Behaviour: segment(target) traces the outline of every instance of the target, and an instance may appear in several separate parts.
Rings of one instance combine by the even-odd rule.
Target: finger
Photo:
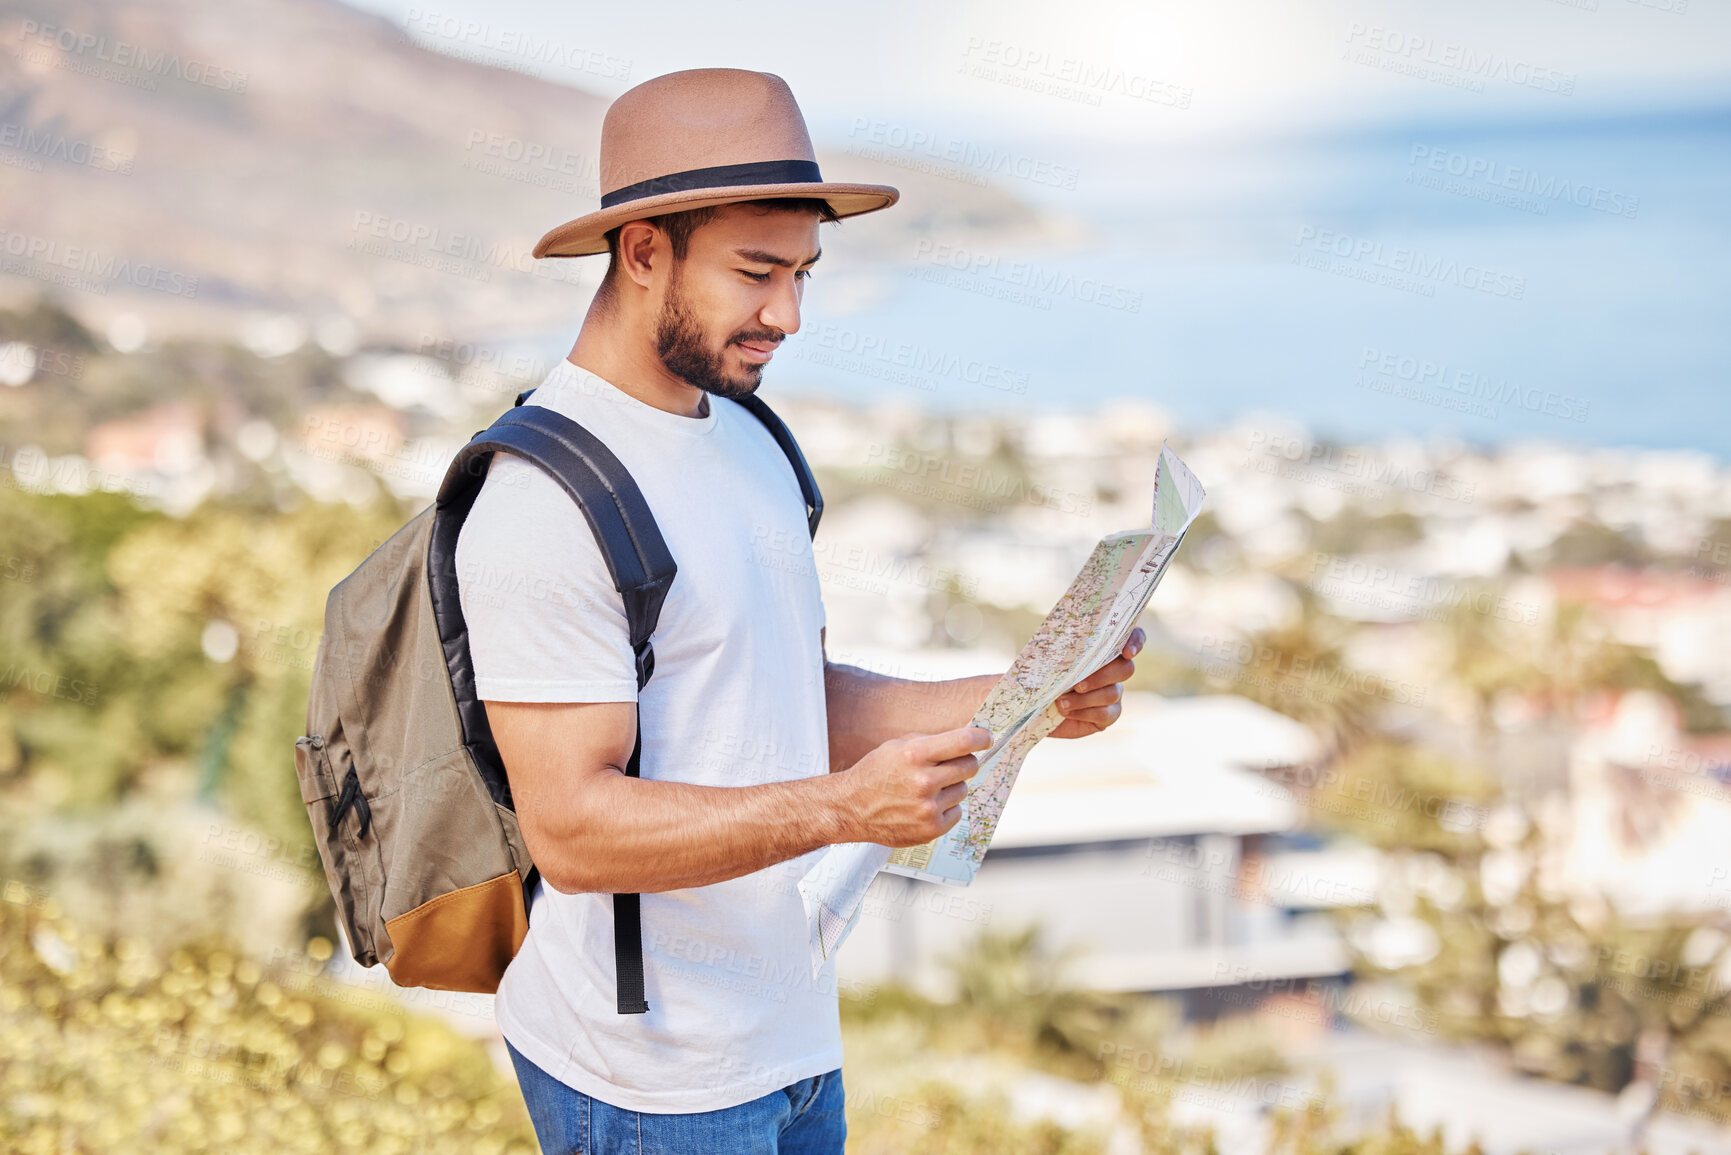
[[[967,796],[967,788],[965,783],[954,783],[944,787],[934,795],[934,800],[940,808],[946,810],[959,804]]]
[[[1121,652],[1125,658],[1133,658],[1143,649],[1146,643],[1146,632],[1140,627],[1136,627],[1132,631]]]
[[[974,777],[978,770],[978,759],[971,755],[966,755],[935,764],[942,773],[941,779],[947,786],[959,783],[965,783]]]
[[[1130,658],[1118,657],[1109,662],[1074,686],[1070,692],[1086,692],[1106,685],[1126,681],[1134,672],[1134,663]]]
[[[1088,724],[1103,730],[1119,717],[1121,712],[1121,704],[1115,702],[1109,705],[1086,709],[1066,714],[1066,721]]]
[[[992,743],[992,733],[984,727],[970,725],[935,734],[913,737],[910,741],[915,756],[929,762],[936,763],[985,749]]]
[[[1069,716],[1080,710],[1103,706],[1120,701],[1123,693],[1122,685],[1115,682],[1088,692],[1067,694],[1059,699],[1058,704],[1061,712]]]
[[[1091,723],[1079,723],[1067,718],[1051,733],[1050,737],[1062,739],[1071,739],[1091,735],[1098,732],[1099,728]]]

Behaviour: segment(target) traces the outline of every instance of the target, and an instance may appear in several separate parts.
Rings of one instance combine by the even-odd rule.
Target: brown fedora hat
[[[600,149],[601,208],[550,230],[534,246],[534,257],[572,257],[606,252],[605,233],[627,222],[664,213],[758,199],[787,197],[824,198],[841,218],[870,212],[895,204],[899,190],[883,185],[823,181],[803,117],[785,80],[771,73],[719,68],[680,71],[660,76],[633,87],[615,100],[604,117]]]

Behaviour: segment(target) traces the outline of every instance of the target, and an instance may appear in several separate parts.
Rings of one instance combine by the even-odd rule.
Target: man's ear
[[[648,288],[651,282],[656,254],[656,240],[663,234],[646,219],[627,223],[621,227],[619,242],[619,261],[621,273],[643,288]]]

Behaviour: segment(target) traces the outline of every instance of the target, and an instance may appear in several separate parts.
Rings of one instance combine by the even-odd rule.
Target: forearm
[[[565,892],[627,893],[654,892],[706,885],[739,877],[836,842],[854,840],[846,782],[830,776],[740,787],[716,787],[630,778],[614,770],[581,784],[586,803],[555,828],[546,829],[545,847],[531,849],[544,876],[555,889]]]
[[[846,769],[883,742],[911,733],[933,733],[967,725],[1000,677],[994,674],[942,681],[923,681],[895,678],[846,665],[825,662],[825,679],[830,762],[831,772]]]

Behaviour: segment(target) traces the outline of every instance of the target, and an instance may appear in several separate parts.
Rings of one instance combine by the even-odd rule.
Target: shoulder
[[[534,556],[568,558],[573,554],[599,553],[582,510],[556,479],[528,461],[504,452],[493,455],[486,478],[458,534],[457,549],[460,572],[465,558],[496,559]]]

